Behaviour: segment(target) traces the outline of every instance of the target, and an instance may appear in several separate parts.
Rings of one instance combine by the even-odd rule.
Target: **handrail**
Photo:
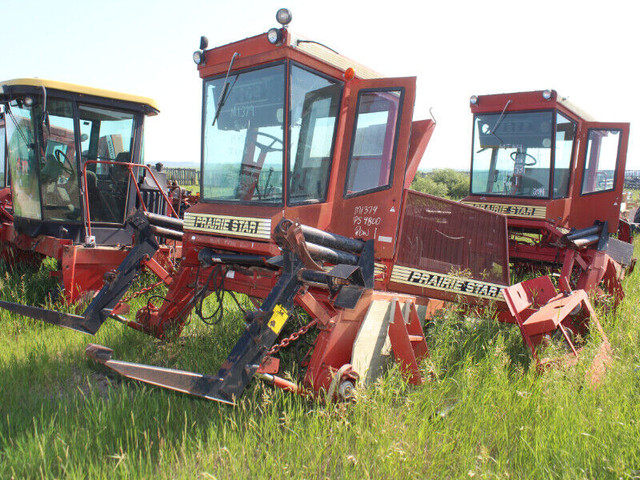
[[[179,217],[172,205],[170,200],[159,183],[149,166],[145,165],[107,160],[85,160],[83,167],[83,179],[84,195],[86,207],[85,211],[86,215],[86,223],[85,227],[86,241],[91,237],[91,223],[88,192],[87,181],[87,166],[90,164],[96,164],[117,165],[126,166],[130,176],[136,189],[136,193],[142,207],[146,213],[147,209],[140,190],[137,179],[133,172],[133,168],[142,168],[147,170],[166,202],[171,214],[177,218]]]

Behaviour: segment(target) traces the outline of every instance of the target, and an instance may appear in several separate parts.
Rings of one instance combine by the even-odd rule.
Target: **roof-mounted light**
[[[208,46],[208,40],[206,36],[201,36],[200,41],[199,50],[195,51],[192,58],[197,65],[202,65],[206,62],[204,51]]]
[[[267,34],[267,38],[270,43],[274,45],[281,45],[283,42],[285,33],[283,29],[276,28],[272,28],[268,30]]]
[[[546,100],[551,100],[553,96],[553,91],[551,90],[544,90],[542,93],[542,97]]]
[[[469,100],[471,105],[476,105],[478,102],[478,96],[476,95],[472,95]]]
[[[282,8],[277,11],[276,15],[276,19],[285,29],[291,21],[292,19],[292,15],[290,10],[286,8]]]
[[[205,62],[205,55],[203,51],[199,50],[198,50],[193,53],[193,61],[198,65],[203,65]]]

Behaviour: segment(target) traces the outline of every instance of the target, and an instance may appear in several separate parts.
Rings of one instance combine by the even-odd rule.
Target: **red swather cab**
[[[198,68],[203,84],[202,161],[202,185],[200,202],[185,214],[185,241],[217,249],[243,253],[276,255],[279,251],[270,238],[273,227],[284,216],[318,228],[351,237],[376,240],[376,259],[390,261],[394,254],[404,190],[413,177],[434,127],[432,120],[412,122],[416,78],[382,78],[374,72],[316,43],[298,37],[285,29],[282,43],[272,45],[264,34],[203,52],[205,61]]]
[[[485,265],[472,266],[475,250],[454,246],[461,229],[451,230],[451,218],[461,226],[471,224],[454,215],[455,206],[431,203],[408,190],[435,126],[431,120],[413,121],[416,78],[385,78],[329,49],[283,28],[281,41],[273,45],[264,34],[202,52],[198,69],[203,82],[201,201],[185,214],[185,253],[208,247],[217,251],[270,256],[280,253],[269,237],[280,218],[298,219],[303,224],[348,237],[375,240],[376,288],[387,289],[390,281],[425,297],[429,293],[425,285],[433,273],[444,274],[471,268],[473,278],[487,278],[485,272],[492,269],[493,258]],[[228,288],[244,291],[237,274],[226,282]],[[507,268],[490,280],[502,285],[508,283]],[[424,244],[443,244],[437,254],[425,252]],[[460,206],[468,215],[483,216],[481,210]],[[428,234],[440,236],[430,243]],[[398,262],[407,267],[401,273]],[[450,296],[461,293],[452,288]]]
[[[629,130],[629,123],[607,123],[595,122],[552,90],[506,94],[475,96],[471,98],[471,109],[474,116],[470,195],[464,199],[465,203],[507,215],[510,231],[537,232],[547,229],[579,229],[593,226],[595,221],[608,222],[609,233],[617,232],[622,196]]]

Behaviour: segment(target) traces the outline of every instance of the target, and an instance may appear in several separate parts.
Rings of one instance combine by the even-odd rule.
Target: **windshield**
[[[285,90],[286,64],[279,64],[210,80],[205,83],[203,159],[203,196],[204,200],[264,204],[282,204],[284,199],[284,129],[287,128],[285,110]],[[293,64],[290,69],[289,90],[289,160],[287,200],[289,204],[302,204],[326,201],[333,146],[342,89],[341,83]]]
[[[260,69],[210,80],[205,83],[203,142],[203,199],[238,202],[283,203],[283,142],[285,107],[284,101],[285,85],[285,64]]]
[[[81,222],[81,216],[79,182],[76,151],[73,104],[70,100],[49,99],[46,106],[47,112],[45,126],[40,121],[41,141],[42,149],[39,162],[40,186],[44,220]],[[35,108],[40,119],[42,115],[42,105]]]
[[[550,197],[550,172],[552,157],[553,111],[537,111],[535,112],[493,113],[476,115],[474,121],[474,132],[472,166],[471,193],[521,197]],[[568,134],[563,139],[569,138]]]
[[[78,167],[78,157],[77,146],[79,145],[83,164],[89,160],[131,162],[131,151],[133,147],[137,114],[89,105],[74,105],[73,101],[49,96],[45,104],[44,97],[39,97],[31,108],[21,101],[15,101],[6,111],[7,159],[11,179],[14,211],[17,217],[29,219],[70,223],[80,223],[82,219],[82,200],[80,189],[82,169]],[[90,213],[92,222],[120,224],[124,222],[130,181],[127,166],[104,164],[88,163],[86,174]]]

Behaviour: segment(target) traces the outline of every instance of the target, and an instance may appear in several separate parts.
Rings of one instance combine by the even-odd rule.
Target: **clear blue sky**
[[[293,10],[292,30],[321,42],[387,76],[418,76],[418,88],[415,118],[427,118],[431,107],[438,123],[436,131],[423,160],[422,168],[469,168],[471,117],[468,106],[469,95],[554,88],[600,121],[628,121],[633,123],[627,168],[640,169],[640,76],[637,55],[640,38],[635,2],[610,0],[473,1],[439,2],[397,0],[392,2],[328,0],[319,1],[223,0],[142,0],[80,1],[0,0],[3,21],[0,31],[0,79],[36,76],[148,96],[157,100],[162,113],[148,122],[146,145],[147,162],[199,161],[200,138],[201,84],[191,57],[204,33],[212,47],[257,34],[276,26],[275,11],[285,6]]]

